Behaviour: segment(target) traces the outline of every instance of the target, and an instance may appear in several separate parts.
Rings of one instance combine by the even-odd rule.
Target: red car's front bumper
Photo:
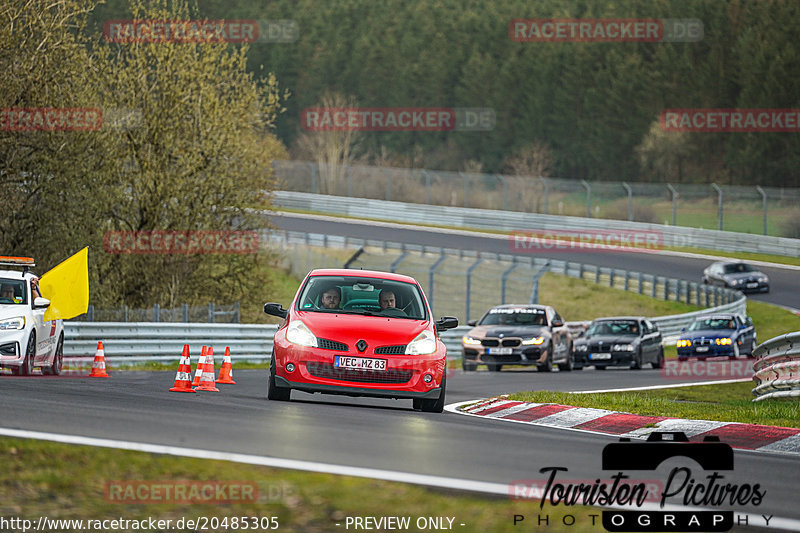
[[[365,353],[344,353],[333,350],[305,347],[292,344],[276,336],[275,343],[275,383],[278,387],[309,392],[395,398],[414,398],[435,399],[439,397],[446,364],[446,352],[440,341],[438,351],[429,355],[405,355]],[[336,355],[343,355],[387,360],[386,370],[363,370],[334,368],[334,360]],[[292,362],[294,369],[291,373],[286,368]],[[425,381],[425,375],[430,375],[430,382]]]

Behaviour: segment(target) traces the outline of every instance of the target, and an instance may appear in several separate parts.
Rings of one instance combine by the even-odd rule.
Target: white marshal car
[[[63,353],[64,333],[62,320],[44,321],[44,314],[50,302],[39,293],[38,278],[28,270],[35,265],[31,258],[0,257],[0,367],[10,369],[13,375],[32,375],[34,367],[40,367],[44,375],[57,375],[61,373],[63,362]]]

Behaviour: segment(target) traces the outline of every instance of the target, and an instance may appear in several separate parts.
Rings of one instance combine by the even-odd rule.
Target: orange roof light
[[[26,257],[0,256],[0,264],[8,264],[28,266],[35,266],[34,258]]]

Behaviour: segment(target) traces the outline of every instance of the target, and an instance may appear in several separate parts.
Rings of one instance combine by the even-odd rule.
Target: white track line
[[[220,460],[271,467],[367,478],[426,486],[509,496],[510,484],[504,484],[460,479],[368,468],[337,465],[308,461],[285,459],[227,452],[116,440],[5,428],[0,428],[0,435],[15,438],[23,438],[79,445],[119,449],[193,458]],[[774,528],[800,532],[800,520],[776,517],[770,520]],[[697,508],[667,505],[663,509],[655,504],[645,504],[641,509],[660,510],[688,510]],[[747,516],[753,524],[759,524],[758,520],[764,521],[760,515],[747,513],[735,513],[740,516]],[[445,407],[449,412],[452,405]]]

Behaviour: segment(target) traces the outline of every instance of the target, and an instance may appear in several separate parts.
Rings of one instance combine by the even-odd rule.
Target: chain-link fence
[[[790,237],[800,237],[800,189],[717,185],[713,184],[682,184],[607,182],[562,179],[549,177],[532,177],[370,166],[345,166],[341,177],[329,178],[314,162],[294,161],[276,161],[274,165],[281,190],[318,193],[342,196],[382,199],[424,204],[455,206],[634,221]]]
[[[240,323],[240,309],[239,302],[227,305],[222,305],[211,303],[206,306],[191,306],[184,304],[176,308],[164,308],[156,304],[152,307],[143,309],[135,309],[124,306],[116,308],[108,308],[98,309],[90,305],[87,313],[71,319],[75,321],[96,322],[177,322]]]
[[[629,291],[668,301],[681,302],[704,308],[739,302],[742,297],[739,292],[688,281],[625,270],[619,270],[580,263],[442,248],[296,232],[274,231],[264,235],[276,245],[283,248],[287,267],[300,278],[314,268],[359,268],[400,273],[414,277],[423,287],[435,316],[457,316],[462,323],[479,318],[489,307],[506,303],[539,303],[539,281],[545,273],[559,274]],[[610,302],[609,311],[614,308]]]

